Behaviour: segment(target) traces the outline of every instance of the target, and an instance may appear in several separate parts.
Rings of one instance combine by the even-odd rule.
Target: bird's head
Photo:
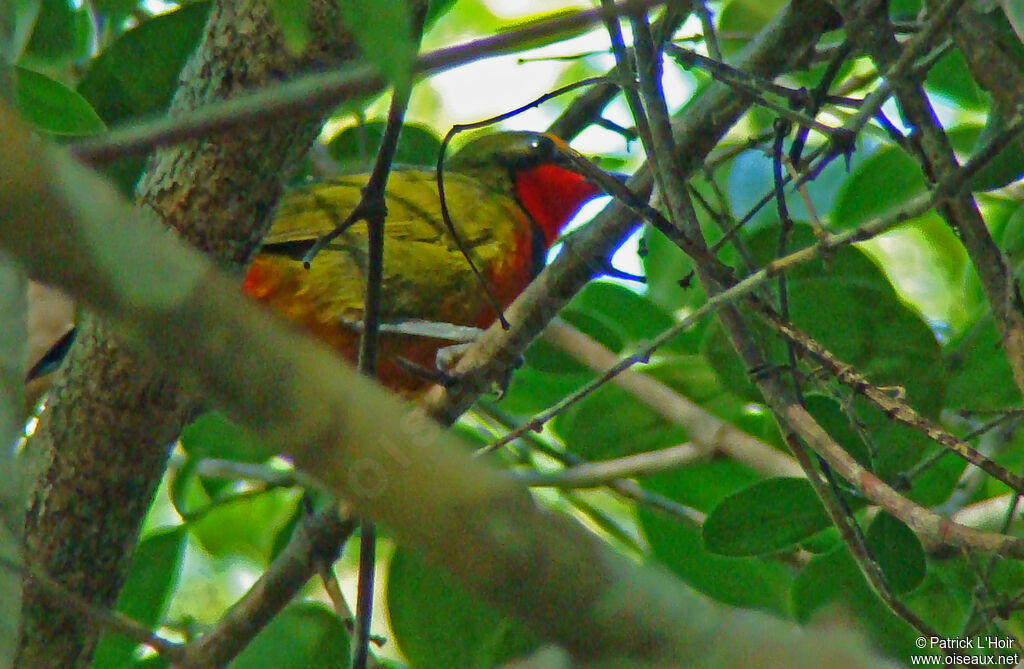
[[[572,162],[559,148],[562,140],[551,134],[515,131],[493,133],[476,138],[467,144],[446,163],[446,168],[452,171],[476,176],[498,191],[512,194],[540,229],[548,247],[552,244],[562,229],[578,212],[584,203],[601,193],[600,189],[581,174],[574,170]]]

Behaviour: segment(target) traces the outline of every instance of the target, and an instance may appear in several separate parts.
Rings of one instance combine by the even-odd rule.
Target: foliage
[[[1013,473],[1024,463],[1018,428],[1021,398],[978,272],[939,206],[861,244],[837,247],[786,271],[785,284],[767,282],[758,294],[777,305],[784,290],[789,320],[857,372]],[[806,480],[776,475],[719,453],[637,480],[643,493],[699,513],[702,526],[608,489],[536,492],[539,502],[588,524],[596,535],[631,557],[664,565],[689,585],[723,604],[759,609],[805,625],[832,608],[844,610],[884,653],[907,662],[921,634],[880,600],[815,490]],[[184,637],[215,624],[238,591],[238,579],[252,579],[271,563],[295,530],[302,512],[286,463],[267,458],[263,446],[213,413],[190,425],[142,537],[117,609],[163,634]],[[918,427],[904,425],[777,334],[751,312],[744,316],[766,359],[765,369],[748,369],[724,326],[709,316],[678,334],[635,369],[778,452],[789,452],[757,381],[766,374],[798,383],[803,406],[855,461],[911,500],[947,513],[971,510],[1012,518],[1004,529],[989,519],[986,528],[1021,536],[1006,486],[948,454]],[[713,166],[691,179],[697,218],[710,244],[724,243],[719,257],[743,277],[794,250],[815,247],[823,233],[854,230],[926,193],[935,185],[910,146],[917,139],[896,107],[887,104],[858,134],[850,149],[797,191],[784,188],[795,229],[782,238],[776,203],[756,210],[756,202],[775,191],[774,112],[757,105],[717,144]],[[17,105],[40,132],[68,141],[164,113],[210,9],[198,1],[156,17],[132,0],[83,3],[42,0],[17,68]],[[1020,639],[1024,571],[1018,561],[996,560],[982,551],[946,551],[898,519],[858,481],[835,475],[834,501],[857,527],[890,592],[932,629],[949,639],[981,634]],[[500,613],[474,601],[440,570],[397,546],[384,569],[389,642],[380,652],[396,665],[489,667],[538,648],[537,638]],[[600,277],[576,296],[560,317],[616,354],[629,355],[705,303],[707,290],[692,273],[696,263],[653,226],[645,225],[615,258],[640,269],[646,285]],[[572,403],[537,434],[528,433],[502,452],[498,462],[513,469],[550,471],[558,462],[601,461],[663,449],[695,438],[692,425],[670,419],[632,392],[608,383]],[[591,383],[596,374],[571,354],[542,339],[529,348],[501,402],[484,402],[457,427],[471,444],[483,445]],[[343,619],[320,604],[324,589],[314,582],[257,637],[233,666],[346,666],[349,650]],[[964,161],[1007,128],[1012,116],[997,109],[956,47],[947,45],[928,70],[924,86],[959,158]],[[1024,166],[1018,137],[969,182],[988,230],[1018,274],[1023,222],[1019,182]],[[363,2],[346,2],[346,13],[369,60],[395,82],[405,81],[416,44],[390,30],[412,24],[402,2],[385,2],[386,14]],[[336,170],[366,170],[382,133],[382,99],[366,100],[357,114],[341,110],[322,141]],[[432,166],[448,121],[426,81],[418,84],[397,161]],[[862,99],[879,86],[879,65],[855,48],[829,87],[845,96],[829,102],[817,120],[836,127],[857,112],[848,99]],[[726,57],[739,51],[784,3],[726,0],[710,3]],[[466,1],[441,5],[427,38],[491,31],[495,18],[483,5]],[[133,643],[107,632],[96,653],[96,667],[145,666],[156,662]],[[846,35],[830,32],[806,68],[778,80],[790,89],[815,86]],[[629,168],[643,151],[604,126],[590,128],[580,137]],[[290,49],[302,50],[307,36],[305,3],[273,2]],[[918,33],[919,2],[892,2],[889,11],[904,40]],[[554,79],[598,74],[613,61],[603,53],[578,57]],[[666,60],[667,77],[699,97],[708,80]],[[106,169],[129,194],[143,163],[125,158]],[[992,10],[987,17],[1008,36],[1021,25],[1019,11]],[[828,139],[812,131],[803,157],[829,148]],[[234,475],[202,468],[212,461],[239,464]],[[355,570],[350,547],[337,566],[345,574]],[[295,181],[324,175],[314,160]],[[621,98],[608,109],[609,119],[626,114]],[[747,217],[750,223],[729,237],[723,231]],[[669,110],[685,117],[688,99]],[[562,110],[571,102],[560,98],[549,105]],[[212,596],[196,583],[215,582]],[[566,42],[559,54],[579,51]],[[373,631],[386,633],[383,617]]]

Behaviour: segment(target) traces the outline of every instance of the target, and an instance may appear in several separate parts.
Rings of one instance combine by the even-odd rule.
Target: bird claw
[[[398,356],[394,358],[396,364],[403,369],[411,374],[428,380],[449,389],[458,383],[460,377],[450,374],[442,369],[432,368],[419,364],[401,356]]]
[[[451,368],[465,352],[471,343],[462,343],[448,346],[438,349],[435,355],[435,365],[438,370],[446,370]]]
[[[514,372],[520,368],[525,364],[525,357],[520,353],[511,361],[502,379],[494,384],[495,386],[496,401],[502,400],[507,393],[509,389]]]
[[[414,375],[450,389],[459,383],[461,376],[447,371],[455,366],[459,359],[483,331],[475,327],[415,319],[380,323],[380,333],[409,335],[458,342],[438,349],[435,355],[434,369],[400,356],[395,358],[395,362],[406,371]],[[513,372],[524,364],[525,360],[520,354],[510,364],[502,379],[494,383],[492,389],[497,401],[503,399],[509,388]],[[345,321],[345,324],[361,332],[364,323],[360,321]]]
[[[468,347],[468,343],[441,348],[436,355],[434,368],[424,366],[400,356],[395,358],[395,363],[411,374],[424,378],[449,390],[455,387],[461,381],[462,375],[450,373],[446,370],[453,366]],[[501,401],[507,393],[511,382],[513,372],[524,364],[524,359],[520,354],[510,365],[501,379],[493,383],[491,390],[494,394],[496,401]]]

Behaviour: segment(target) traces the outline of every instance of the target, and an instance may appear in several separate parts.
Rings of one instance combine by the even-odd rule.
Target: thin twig
[[[613,0],[601,0],[601,5],[606,11],[604,22],[609,35],[616,62],[616,80],[630,110],[640,138],[647,153],[648,159],[654,167],[655,179],[660,188],[663,184],[659,181],[658,157],[653,152],[654,147],[648,120],[637,89],[639,74],[636,70],[636,64],[631,60],[625,44],[619,23],[619,17],[612,13],[610,8],[614,6]]]
[[[762,79],[748,75],[725,64],[703,56],[693,51],[671,44],[666,47],[669,54],[685,68],[697,65],[709,72],[715,79],[750,97],[757,104],[773,111],[780,116],[802,127],[812,128],[828,138],[836,130],[819,122],[813,118],[790,107],[774,102],[763,94],[762,89],[785,97],[789,100],[798,99],[799,94],[806,95],[806,91],[799,91],[787,88]]]
[[[215,668],[225,666],[292,598],[299,589],[316,573],[318,560],[333,561],[345,540],[355,530],[356,522],[352,517],[341,518],[336,506],[328,505],[311,515],[304,516],[287,544],[255,584],[221,617],[214,629],[188,644],[178,665],[183,669]]]
[[[606,82],[595,86],[573,100],[549,127],[547,131],[570,142],[585,128],[592,123],[606,127],[609,122],[600,116],[603,110],[618,94],[619,88],[613,83],[616,67],[605,74]],[[653,30],[660,41],[665,41],[676,31],[690,13],[688,8],[682,3],[668,3],[661,17],[656,21]],[[629,141],[637,137],[635,130],[616,127],[610,129],[621,134]]]
[[[450,214],[445,190],[444,163],[448,145],[456,134],[466,131],[491,125],[515,116],[527,110],[538,106],[551,99],[581,87],[605,83],[604,77],[593,77],[572,83],[545,94],[526,104],[510,111],[476,122],[464,124],[456,124],[446,134],[442,141],[436,168],[436,180],[443,223],[470,268],[496,315],[498,321],[505,330],[509,328],[503,309],[492,293],[485,278],[473,259]]]
[[[866,398],[889,418],[916,430],[1018,492],[1024,492],[1024,478],[1013,473],[981,454],[967,443],[921,415],[901,398],[870,382],[850,365],[841,361],[811,337],[761,304],[752,304],[756,314],[773,330],[783,336],[786,341],[812,357],[840,382]]]
[[[702,26],[703,38],[711,58],[719,62],[723,61],[723,55],[719,44],[712,14],[705,0],[695,0],[696,12],[699,17]]]
[[[406,81],[395,86],[385,128],[374,166],[367,184],[364,188],[358,210],[366,203],[367,249],[366,285],[357,363],[359,371],[370,378],[377,378],[379,330],[381,321],[385,237],[384,227],[387,214],[386,192],[387,184],[412,90],[412,81]],[[360,523],[360,544],[357,593],[353,640],[352,669],[366,669],[369,662],[372,612],[376,563],[376,530],[373,522],[363,519]],[[413,37],[419,45],[426,10],[425,4],[414,18]]]
[[[548,409],[537,414],[521,426],[490,445],[489,450],[500,448],[531,430],[537,430],[568,407],[584,398],[627,369],[638,363],[646,362],[663,345],[692,327],[706,316],[750,294],[778,275],[840,247],[873,238],[923,214],[945,198],[957,192],[968,179],[990,161],[998,151],[992,146],[1000,140],[996,136],[978,151],[964,167],[945,181],[939,183],[931,192],[917,196],[900,208],[881,216],[876,217],[853,229],[834,234],[827,234],[815,245],[809,246],[772,261],[761,269],[710,298],[702,305],[649,342],[639,346],[582,388],[566,397]],[[1008,124],[1004,132],[1013,138],[1024,131],[1024,117],[1018,117]]]
[[[649,342],[639,346],[591,382],[543,412],[537,414],[526,424],[492,444],[489,448],[496,449],[512,441],[531,429],[536,430],[570,406],[596,390],[605,383],[632,366],[649,360],[657,349],[695,325],[708,315],[762,287],[766,282],[796,266],[817,258],[825,251],[872,238],[922,214],[930,209],[937,198],[936,193],[919,195],[896,211],[873,219],[854,229],[826,237],[821,243],[801,249],[773,261],[761,269],[710,298],[702,305]]]
[[[917,59],[932,47],[933,39],[966,0],[950,0],[940,11],[930,17],[924,28],[903,46],[899,56],[885,71],[878,87],[867,96],[858,110],[842,127],[847,132],[843,135],[832,135],[831,139],[834,149],[832,157],[847,152],[848,144],[875,115],[892,95],[898,85],[919,70]],[[860,21],[872,11],[869,3],[858,8],[857,16],[851,20]],[[814,172],[808,173],[804,180],[813,179],[829,160],[825,160]],[[925,66],[930,67],[931,61]]]
[[[854,520],[852,514],[840,495],[830,473],[823,471],[824,480],[814,471],[803,445],[791,430],[783,429],[783,437],[790,449],[801,463],[814,490],[823,503],[824,507],[869,586],[894,614],[908,623],[923,636],[930,638],[938,634],[934,630],[892,593],[884,573],[868,547],[863,533]]]
[[[644,146],[651,158],[660,197],[667,204],[674,233],[667,235],[672,239],[699,240],[699,236],[693,232],[700,228],[687,187],[687,181],[680,156],[673,136],[669,112],[662,87],[663,71],[662,49],[666,46],[667,42],[656,42],[645,13],[634,13],[630,17],[633,34],[640,98],[650,131],[650,143]]]
[[[699,461],[706,457],[702,449],[689,443],[685,443],[676,446],[605,461],[586,463],[554,472],[537,472],[515,473],[514,477],[517,482],[530,487],[554,487],[565,489],[595,488],[605,486],[615,480],[640,477],[676,468]]]
[[[607,487],[622,496],[635,502],[639,505],[659,512],[691,528],[697,528],[704,522],[705,514],[646,489],[631,480],[616,479],[608,482]],[[542,454],[568,467],[574,467],[586,464],[585,460],[570,452],[551,446],[527,430],[522,436],[523,440],[532,448]],[[478,407],[479,411],[492,418],[506,429],[517,429],[523,426],[522,422],[506,413],[490,402],[482,401]]]
[[[54,605],[66,607],[101,627],[137,643],[148,646],[173,663],[179,661],[184,657],[185,647],[161,637],[139,622],[119,612],[98,607],[63,585],[34,563],[29,567],[31,580],[49,597]],[[0,569],[22,573],[22,566],[0,555]]]
[[[803,471],[789,456],[732,425],[704,409],[653,377],[634,370],[625,370],[611,381],[649,407],[666,420],[684,427],[690,439],[706,456],[719,452],[768,476],[801,476]],[[556,320],[545,330],[544,338],[596,372],[600,372],[615,364],[617,357],[613,352],[567,323]]]

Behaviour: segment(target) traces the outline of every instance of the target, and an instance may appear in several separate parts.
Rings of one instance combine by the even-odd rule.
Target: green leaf
[[[619,284],[597,280],[589,283],[567,306],[563,314],[587,313],[593,318],[600,318],[603,325],[614,330],[624,346],[632,347],[652,339],[676,324],[670,313],[646,295],[642,295]],[[696,353],[699,348],[699,339],[683,335],[661,347],[660,352],[673,351]],[[579,327],[576,321],[569,321]],[[581,328],[593,337],[591,332]]]
[[[813,557],[794,579],[792,590],[792,599],[794,618],[803,625],[809,621],[813,613],[825,605],[839,598],[840,594],[849,588],[861,586],[863,579],[845,546],[841,544],[831,551]]]
[[[656,304],[647,298],[615,284],[599,281],[590,283],[563,311],[562,316],[566,321],[615,352],[621,352],[627,345],[632,346],[656,335],[673,322],[670,316]],[[524,354],[525,366],[514,374],[509,392],[503,402],[503,408],[516,413],[535,413],[553,404],[594,377],[594,373],[567,353],[540,338]],[[698,348],[692,336],[685,335],[661,348],[663,352]]]
[[[198,480],[195,476],[195,471],[199,461],[194,458],[186,458],[183,464],[170,474],[170,483],[168,490],[170,504],[183,519],[188,520],[193,516],[193,504],[201,506],[209,503],[209,497],[196,484]],[[198,496],[200,500],[194,500]]]
[[[727,557],[711,553],[704,545],[699,528],[689,527],[658,512],[640,508],[638,512],[640,526],[656,559],[697,590],[724,604],[771,611],[784,616],[789,616],[788,591],[792,580],[785,567],[778,563],[760,558],[747,558]]]
[[[367,171],[373,164],[386,127],[386,121],[371,121],[347,128],[333,137],[327,145],[328,153],[340,163],[341,171],[345,173],[354,173]],[[435,167],[442,143],[429,128],[415,124],[405,124],[402,129],[393,162],[398,165]]]
[[[551,375],[571,375],[575,377],[589,378],[588,368],[565,351],[544,339],[539,339],[532,344],[524,354],[524,360],[528,368]]]
[[[36,22],[41,10],[42,0],[14,0],[13,7],[13,30],[8,48],[7,62],[16,62],[23,51],[32,35]]]
[[[304,518],[310,514],[309,508],[301,502],[296,505],[294,510],[288,519],[275,531],[268,558],[268,562],[272,562],[288,544],[291,540],[295,532],[301,527]]]
[[[1016,0],[1001,0],[1004,12],[993,11],[975,14],[984,25],[986,33],[990,38],[991,44],[1000,57],[1009,59],[1019,68],[1024,67],[1024,45],[1021,38],[1021,10],[1019,4]],[[1015,7],[1012,11],[1008,8]]]
[[[566,307],[560,314],[561,318],[571,325],[614,353],[619,353],[623,351],[625,344],[619,324],[599,311],[593,310],[582,310]]]
[[[121,36],[90,63],[78,86],[78,90],[94,107],[105,123],[114,124],[165,110],[177,86],[181,69],[198,42],[210,9],[210,2],[199,2],[187,5],[176,11],[154,17]]]
[[[1024,8],[1017,2],[1010,0],[999,0],[1004,12],[1009,23],[1020,41],[1024,43]]]
[[[1015,206],[1013,211],[1006,221],[999,239],[999,247],[1010,257],[1015,275],[1024,264],[1024,208]]]
[[[288,523],[293,514],[301,494],[298,490],[277,488],[253,494],[237,494],[222,501],[214,502],[198,520],[191,521],[188,525],[190,531],[208,553],[216,557],[245,557],[259,564],[268,564],[275,547],[280,528]]]
[[[892,0],[889,4],[889,11],[892,18],[899,20],[915,20],[921,10],[921,0]]]
[[[468,669],[498,666],[508,659],[532,652],[538,645],[537,640],[514,620],[475,600],[457,583],[441,570],[425,563],[409,551],[399,548],[393,555],[389,568],[387,596],[387,606],[391,627],[402,653],[414,667],[430,668],[464,667]]]
[[[31,36],[25,49],[26,56],[39,60],[50,61],[70,60],[74,55],[74,51],[77,41],[76,11],[69,0],[41,0]]]
[[[792,597],[794,615],[799,622],[807,623],[814,613],[833,601],[855,617],[855,626],[869,634],[882,651],[894,657],[905,657],[922,652],[913,645],[919,634],[905,622],[894,615],[869,587],[845,545],[839,545],[832,551],[814,557],[797,576],[793,584]]]
[[[907,498],[925,507],[933,507],[945,502],[956,489],[965,470],[968,465],[965,460],[947,451],[944,447],[934,446],[922,454],[922,460],[926,460],[935,453],[941,450],[947,452],[940,461],[914,477],[909,492],[904,493]]]
[[[685,431],[624,391],[611,385],[606,385],[569,408],[553,421],[553,427],[564,440],[569,450],[587,459],[603,459],[672,446],[685,439]],[[614,352],[623,351],[625,342],[633,346],[658,334],[673,323],[671,317],[652,302],[620,286],[598,283],[588,288],[562,312],[564,319]],[[674,346],[662,349],[652,363],[635,369],[651,376],[724,418],[740,420],[742,405],[736,396],[724,391],[711,368],[702,356],[676,354],[679,349],[694,348],[694,342],[683,339]],[[571,373],[584,371],[567,354],[541,342],[527,354],[527,361],[537,366],[543,361],[545,370]]]
[[[945,96],[956,106],[966,109],[977,110],[984,110],[988,105],[987,97],[981,90],[971,75],[965,59],[960,50],[951,50],[934,64],[929,71],[925,82],[927,88]]]
[[[955,298],[965,305],[966,316],[960,328],[944,347],[943,367],[948,379],[948,386],[945,403],[948,408],[982,411],[996,411],[1019,407],[1020,394],[1013,380],[1012,372],[974,267],[968,267],[963,274]],[[1024,210],[1014,206],[998,238],[1001,250],[1008,256],[1015,277],[1019,280],[1024,266]],[[998,231],[997,217],[988,211],[985,220]]]
[[[831,220],[839,228],[851,228],[902,205],[915,196],[926,192],[927,186],[918,164],[899,147],[885,147],[878,150],[857,167],[840,190],[831,214]]]
[[[140,0],[94,0],[94,4],[97,11],[106,17],[115,19],[125,17],[140,4]]]
[[[831,398],[813,396],[808,398],[807,407],[809,411],[826,431],[863,466],[875,472],[886,481],[895,482],[898,476],[918,460],[931,442],[917,430],[900,424],[890,419],[863,398],[854,398],[846,408],[852,412],[857,424],[856,429],[850,415]]]
[[[1020,402],[1020,394],[1014,382],[1010,365],[1000,344],[1000,340],[992,315],[987,313],[969,330],[951,341],[944,351],[943,366],[948,380],[944,404],[949,410],[958,409],[976,411],[994,411],[1016,408]]]
[[[723,459],[696,463],[650,476],[642,481],[643,487],[691,508],[705,512],[709,511],[725,498],[762,480],[760,476],[747,467],[732,460]]]
[[[702,304],[706,298],[705,291],[694,275],[694,265],[691,259],[675,244],[657,230],[648,225],[644,229],[644,240],[646,253],[642,256],[644,275],[647,280],[646,291],[652,302],[670,314],[681,309],[690,309]],[[716,243],[723,235],[704,207],[697,207],[696,212],[701,228],[707,231],[708,243]],[[717,181],[743,182],[742,188],[749,192],[757,189],[757,185],[746,181],[742,178],[734,178],[732,172],[737,160],[732,160],[715,170],[714,176]],[[705,180],[692,180],[691,185],[704,201],[713,202],[719,201],[714,188]],[[697,341],[710,319],[706,319],[690,331],[689,337]],[[729,207],[739,207],[730,197]]]
[[[520,415],[532,415],[547,408],[581,387],[593,378],[593,374],[586,371],[579,364],[575,363],[564,354],[542,340],[537,340],[526,352],[524,356],[527,364],[512,375],[509,387],[500,405],[503,410]],[[547,372],[538,363],[537,350],[561,356],[560,360],[566,363],[575,365],[575,372]]]
[[[111,126],[142,117],[159,114],[166,110],[177,87],[181,70],[200,39],[211,6],[211,2],[199,2],[186,5],[176,11],[154,17],[122,35],[91,61],[77,88],[78,92],[91,103],[103,121]],[[120,187],[123,193],[130,195],[142,169],[143,158],[120,159],[104,170]]]
[[[806,408],[820,425],[833,439],[839,445],[862,465],[868,468],[872,468],[872,460],[869,446],[865,442],[862,435],[853,425],[849,416],[845,414],[836,399],[816,394],[812,394],[805,398]]]
[[[244,463],[263,463],[275,455],[275,451],[263,444],[253,432],[234,423],[218,412],[207,412],[198,416],[193,422],[184,428],[180,437],[180,444],[188,456],[186,462],[173,476],[171,487],[172,499],[177,510],[187,519],[192,519],[205,513],[208,507],[205,498],[197,507],[183,506],[186,499],[183,492],[190,492],[195,467],[199,460],[206,459],[226,460]],[[215,505],[232,496],[231,488],[235,482],[225,477],[202,477],[197,480],[203,490]]]
[[[180,442],[184,450],[193,458],[214,458],[239,462],[258,463],[263,462],[275,455],[274,451],[263,445],[251,431],[236,424],[219,412],[211,411],[202,414],[182,430]]]
[[[782,0],[733,0],[722,8],[717,32],[727,35],[754,35],[787,4]],[[739,52],[749,42],[749,38],[745,39],[737,37],[720,37],[719,41],[724,55],[729,56]]]
[[[269,667],[276,669],[339,669],[351,666],[349,636],[344,624],[336,615],[321,604],[307,602],[289,605],[267,625],[229,666],[233,669],[263,669]]]
[[[563,439],[568,450],[588,460],[603,460],[668,447],[686,441],[685,432],[681,427],[672,424],[624,390],[610,384],[606,384],[560,414],[552,423],[553,428]]]
[[[135,551],[128,576],[118,598],[117,611],[150,628],[155,628],[161,621],[171,594],[177,583],[187,538],[187,533],[183,525],[152,533],[141,541]],[[109,668],[129,666],[138,643],[112,632],[103,632],[93,658],[93,666]]]
[[[726,498],[710,512],[703,526],[703,537],[708,550],[716,554],[737,557],[764,555],[789,548],[830,525],[830,518],[809,483],[802,478],[772,478],[755,484]]]
[[[646,254],[643,258],[644,274],[647,278],[648,294],[654,303],[669,312],[698,305],[706,299],[706,294],[694,274],[694,263],[682,250],[659,231],[647,226],[644,233],[646,244]],[[701,333],[707,321],[693,329]]]
[[[902,522],[885,512],[880,512],[869,526],[866,538],[867,544],[885,576],[887,587],[895,594],[903,594],[909,592],[920,585],[924,579],[926,571],[926,561],[923,547],[914,532]]]
[[[370,3],[360,0],[341,0],[339,5],[346,24],[365,56],[395,85],[400,87],[411,80],[411,66],[418,50],[418,40],[414,38],[409,5],[403,0],[380,0]]]
[[[444,16],[455,4],[456,0],[429,0],[427,13],[425,21],[424,30],[429,29],[436,21]]]
[[[969,183],[972,191],[986,191],[1000,188],[1018,179],[1024,172],[1024,153],[1020,139],[1014,141],[1007,144],[990,162],[971,178]],[[977,140],[976,148],[980,147],[1005,129],[1007,114],[1000,110],[999,105],[993,105],[986,124]]]
[[[898,291],[900,299],[914,306],[935,330],[958,329],[969,316],[972,306],[958,294],[962,289],[964,269],[969,263],[962,243],[945,220],[933,210],[911,222],[888,233],[881,238],[867,243],[862,247],[877,261]],[[990,208],[985,216],[991,221],[992,213]]]
[[[83,135],[99,133],[105,131],[105,125],[90,104],[81,95],[58,82],[44,75],[16,65],[13,69],[16,89],[16,104],[23,117],[38,130],[61,135]]]
[[[742,428],[749,421],[750,415],[745,410],[745,403],[737,396],[723,389],[712,367],[702,355],[679,355],[664,358],[643,367],[643,372],[714,414]]]
[[[785,567],[771,559],[722,557],[708,551],[701,537],[701,529],[641,506],[638,510],[638,522],[655,558],[700,592],[726,604],[773,611],[788,616],[788,595],[791,579]],[[759,481],[760,476],[745,466],[730,460],[711,460],[652,475],[640,482],[644,488],[699,511],[708,511],[726,497]]]
[[[310,39],[309,24],[310,16],[308,0],[269,0],[269,5],[275,21],[282,31],[286,50],[293,55],[301,54],[305,49]]]
[[[791,320],[844,363],[852,365],[878,386],[899,386],[912,406],[927,417],[935,417],[939,411],[945,380],[940,363],[940,349],[933,333],[918,315],[901,302],[887,279],[875,264],[857,248],[845,247],[830,255],[829,264],[809,263],[797,267],[786,274]],[[886,444],[886,448],[879,450],[876,473],[884,478],[894,476],[918,459],[927,441],[908,428],[895,424],[859,398],[854,404],[858,418],[873,428],[872,439],[877,444]],[[723,387],[756,402],[760,396],[747,378],[747,373],[720,326],[716,323],[710,329],[703,348],[704,357],[713,365]],[[748,247],[758,265],[764,265],[774,254],[775,232],[764,230],[747,239]],[[759,339],[768,345],[768,364],[784,364],[788,353],[783,343],[765,327],[755,324]],[[793,248],[814,244],[813,238],[806,226],[798,226],[793,233]]]

